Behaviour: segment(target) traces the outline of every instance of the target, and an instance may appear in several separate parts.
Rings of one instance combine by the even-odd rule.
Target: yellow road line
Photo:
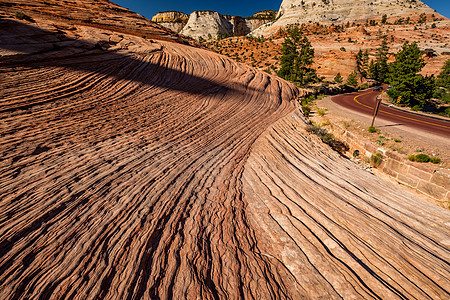
[[[422,123],[436,126],[444,128],[450,128],[449,126],[442,125],[429,122],[416,119],[412,118],[406,117],[392,113],[382,110],[383,113],[395,116],[401,118],[410,120]],[[373,109],[373,107],[360,103],[357,99],[358,97],[366,95],[372,93],[372,91],[370,91],[370,92],[356,96],[355,98],[354,96],[354,101],[361,105],[370,109]]]

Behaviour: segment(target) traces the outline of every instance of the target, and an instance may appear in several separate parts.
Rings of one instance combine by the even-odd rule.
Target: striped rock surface
[[[52,48],[56,37],[39,22],[33,28],[20,22],[0,20],[3,24],[19,29],[0,33],[0,154],[0,299],[7,299],[225,299],[374,298],[449,298],[449,212],[420,200],[375,177],[334,153],[305,131],[306,120],[295,111],[294,99],[302,92],[286,82],[206,50],[163,41],[154,41],[127,36],[111,50],[87,42],[105,30],[76,28],[87,39],[65,39]]]

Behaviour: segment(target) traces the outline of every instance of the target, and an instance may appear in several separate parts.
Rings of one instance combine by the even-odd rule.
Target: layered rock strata
[[[269,25],[264,26],[252,33],[254,35],[264,35],[273,34],[280,28],[293,24],[304,24],[314,22],[339,24],[340,23],[365,21],[369,19],[376,19],[381,20],[382,15],[386,14],[390,18],[394,17],[407,16],[413,17],[423,13],[430,15],[434,14],[440,17],[436,12],[421,1],[400,0],[396,1],[384,0],[360,0],[356,1],[352,0],[283,0],[277,15],[277,21]]]
[[[183,29],[187,22],[189,18],[189,16],[181,12],[171,11],[167,12],[161,12],[152,17],[152,21],[158,23],[162,26],[171,30],[177,33],[181,32],[182,28]]]
[[[209,11],[195,11],[190,15],[187,23],[180,32],[180,34],[191,37],[195,39],[214,39],[220,36],[224,37],[231,36],[243,36],[248,34],[260,26],[270,21],[264,18],[266,15],[249,18],[243,18],[239,16],[233,16],[223,15],[217,12]],[[167,28],[173,27],[175,25],[169,25]],[[159,24],[165,26],[163,22]]]
[[[0,20],[0,137],[0,299],[76,298],[81,299],[219,299],[380,298],[395,299],[418,298],[445,299],[449,297],[449,211],[424,202],[361,169],[333,152],[305,130],[307,120],[295,111],[295,100],[303,93],[289,83],[212,52],[168,41],[164,31],[159,39],[149,40],[135,34],[127,34],[84,25],[66,27],[58,18],[38,19],[33,23],[11,19],[6,12]],[[154,32],[145,31],[158,38],[160,28],[156,26]],[[93,43],[102,36],[106,43]]]

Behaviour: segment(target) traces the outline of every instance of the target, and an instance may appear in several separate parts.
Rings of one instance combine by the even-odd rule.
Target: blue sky
[[[217,11],[222,14],[237,15],[244,17],[253,15],[255,13],[262,10],[269,9],[278,10],[282,1],[283,0],[237,0],[217,1],[195,0],[191,1],[181,0],[111,0],[124,8],[125,7],[142,15],[150,19],[152,16],[161,11],[171,11],[169,10],[181,11],[189,14],[193,11],[198,10],[208,10]],[[449,0],[421,0],[439,13],[450,19],[450,9]]]

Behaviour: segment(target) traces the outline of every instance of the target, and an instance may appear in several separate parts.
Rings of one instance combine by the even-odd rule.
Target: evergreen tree
[[[373,79],[380,81],[380,82],[384,82],[387,77],[389,70],[387,60],[388,60],[387,56],[388,54],[389,48],[387,45],[387,38],[386,35],[383,39],[381,46],[377,49],[376,58],[376,63],[375,63],[377,71],[376,70],[377,77]]]
[[[357,78],[357,73],[358,72],[354,71],[348,76],[346,83],[347,85],[351,86],[356,87],[358,83]]]
[[[410,106],[417,106],[421,108],[426,104],[427,99],[431,98],[435,85],[435,80],[433,76],[429,77],[418,74],[425,65],[423,57],[422,58],[423,53],[417,46],[416,41],[409,45],[409,42],[405,42],[402,47],[402,48],[395,56],[395,61],[389,65],[389,82],[392,87],[388,92],[389,96],[396,100],[401,96],[400,103]]]
[[[369,71],[369,54],[367,48],[363,54],[362,59],[363,68],[366,70],[366,77]]]
[[[356,56],[357,68],[357,70],[363,78],[367,78],[369,72],[368,67],[368,63],[369,57],[367,49],[364,53],[361,49],[360,49]]]
[[[278,73],[279,76],[285,79],[299,84],[303,86],[307,83],[314,82],[318,80],[316,72],[312,67],[314,55],[314,50],[306,36],[303,36],[302,32],[297,27],[289,31],[289,35],[283,43],[282,50],[282,55],[280,58],[280,69]]]
[[[448,59],[445,63],[443,69],[439,75],[437,76],[437,80],[436,82],[437,86],[446,88],[446,89],[450,90],[450,59]]]
[[[334,77],[334,82],[337,83],[341,83],[343,82],[343,78],[340,73],[336,73],[338,74]]]
[[[387,16],[385,13],[382,17],[381,22],[382,24],[386,24],[387,22]]]
[[[378,71],[377,66],[374,60],[372,60],[374,59],[370,60],[369,69],[369,77],[376,80],[378,77]]]

